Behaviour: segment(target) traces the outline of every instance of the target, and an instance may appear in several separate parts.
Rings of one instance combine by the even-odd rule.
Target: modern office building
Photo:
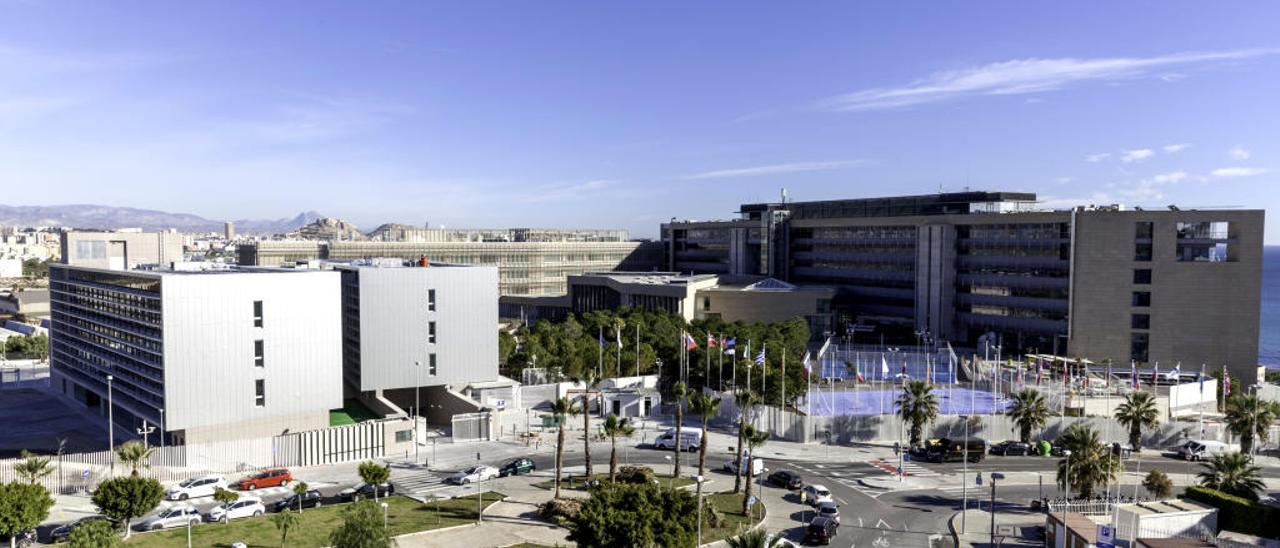
[[[70,265],[117,270],[125,270],[144,265],[161,265],[183,261],[183,235],[175,232],[152,232],[130,231],[98,232],[67,231],[61,234],[61,252],[62,262]]]
[[[1224,364],[1252,379],[1257,354],[1264,211],[1260,210],[1151,210],[1091,206],[1053,211],[1038,207],[1034,193],[965,192],[928,195],[806,202],[743,204],[736,219],[717,221],[675,221],[661,226],[669,271],[768,276],[802,286],[817,284],[838,289],[832,306],[842,331],[859,324],[858,336],[902,342],[930,339],[974,346],[981,337],[1002,342],[1006,353],[1033,352],[1138,362],[1182,363],[1184,368]]]
[[[271,435],[328,427],[328,410],[343,407],[340,290],[341,275],[335,271],[225,268],[208,270],[186,268],[124,271],[55,264],[50,265],[51,322],[50,360],[52,390],[107,417],[109,400],[118,432],[134,432],[145,421],[167,433],[170,443],[195,443]]]
[[[230,221],[226,221],[224,224],[224,240],[230,241],[234,239],[236,234],[235,229],[234,223]]]
[[[442,404],[440,389],[447,386],[463,387],[470,383],[499,381],[497,340],[498,318],[498,268],[436,263],[416,263],[393,258],[327,264],[342,274],[343,378],[348,396],[391,403],[400,410],[409,410],[416,404],[414,396],[420,396],[422,406]],[[431,389],[416,395],[414,387]]]

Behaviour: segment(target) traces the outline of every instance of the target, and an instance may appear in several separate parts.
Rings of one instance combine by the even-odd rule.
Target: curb
[[[948,521],[948,529],[954,545],[956,548],[960,548],[960,542],[959,533],[956,529],[955,522],[956,518],[960,515],[960,512],[956,512]]]

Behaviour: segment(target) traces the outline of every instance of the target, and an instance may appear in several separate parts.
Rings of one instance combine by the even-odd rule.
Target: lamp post
[[[148,425],[145,418],[141,427],[137,429],[137,433],[143,438],[144,442],[144,448],[149,448],[149,434],[155,431],[156,427]]]
[[[385,502],[381,502],[381,507],[383,511],[384,523],[384,532],[388,526],[388,512],[389,504]],[[375,487],[375,492],[377,490]]]
[[[673,482],[675,471],[675,464],[673,460],[671,455],[664,455],[664,459],[671,463],[671,468],[669,484],[669,488],[672,488]],[[677,439],[677,446],[679,442]]]
[[[1071,485],[1070,482],[1070,458],[1072,451],[1068,449],[1063,451],[1063,454],[1065,458],[1065,463],[1066,467],[1065,472],[1065,499],[1069,504],[1070,498]]]
[[[478,501],[477,514],[477,525],[483,522],[483,517],[482,513],[483,509],[483,492],[480,487],[481,486],[476,485]]]
[[[702,487],[705,480],[703,476],[699,475],[694,475],[693,478],[696,483],[697,510],[698,517],[697,534],[698,547],[702,545]]]
[[[165,422],[164,417],[165,411],[162,407],[160,410],[159,408],[160,426],[160,446],[162,450],[165,446]]]
[[[991,504],[990,508],[991,512],[990,531],[990,541],[992,546],[996,545],[995,541],[996,529],[995,521],[996,511],[995,507],[996,497],[996,490],[997,480],[1004,479],[1005,476],[1001,473],[997,472],[993,472],[990,474],[991,482]]]
[[[414,360],[415,372],[415,403],[413,417],[413,439],[415,450],[415,464],[420,463],[419,452],[419,436],[418,432],[419,428],[420,404],[419,398],[421,366],[420,361]]]
[[[114,433],[113,410],[113,396],[112,385],[114,378],[111,374],[106,375],[108,402],[108,418],[109,440],[109,450],[112,456],[111,467],[111,472],[114,476],[114,466],[116,459],[114,449]]]

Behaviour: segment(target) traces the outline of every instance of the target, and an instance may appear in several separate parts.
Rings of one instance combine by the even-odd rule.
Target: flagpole
[[[762,401],[767,401],[767,341],[762,343],[762,352],[765,358],[762,364],[762,371],[761,375],[762,381],[762,390],[761,395]]]
[[[598,376],[603,378],[603,350],[604,346],[603,341],[603,327],[598,325],[598,340],[601,344],[599,345],[598,352]]]
[[[748,391],[751,386],[751,377],[752,371],[754,364],[754,358],[751,353],[751,342],[749,338],[746,347],[746,354],[748,366],[747,382],[746,383]]]
[[[640,327],[637,322],[636,329],[636,362],[635,373],[637,377],[640,376]]]
[[[620,377],[622,376],[621,367],[621,363],[623,347],[622,334],[621,336],[622,327],[618,327],[616,330],[617,350],[618,353],[617,358],[616,376]]]
[[[723,356],[725,352],[723,335],[720,336],[721,343],[719,351],[718,364],[718,391],[723,391]]]
[[[781,373],[781,387],[780,408],[785,411],[786,402],[785,401],[785,374],[786,354],[786,350],[784,346],[784,351],[782,352]]]

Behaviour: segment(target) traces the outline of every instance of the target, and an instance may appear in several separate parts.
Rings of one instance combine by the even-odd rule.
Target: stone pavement
[[[999,546],[1011,547],[1034,546],[1043,546],[1043,540],[1036,538],[1035,528],[1044,524],[1046,516],[1042,513],[1018,513],[1002,511],[996,514],[996,533]],[[984,510],[971,509],[965,512],[957,512],[949,521],[950,531],[958,536],[960,547],[991,547],[991,513]],[[962,526],[967,520],[967,532],[962,531]]]
[[[531,484],[546,480],[547,475],[541,474],[497,479],[485,484],[483,488],[500,492],[507,495],[506,499],[490,506],[484,513],[483,523],[401,536],[396,539],[399,546],[406,548],[441,548],[463,546],[473,548],[506,546],[526,542],[552,546],[574,546],[567,538],[568,530],[540,520],[537,514],[538,505],[552,498],[552,491],[535,487]],[[586,494],[576,491],[562,490],[562,496],[583,498]],[[566,467],[566,473],[572,469]]]

